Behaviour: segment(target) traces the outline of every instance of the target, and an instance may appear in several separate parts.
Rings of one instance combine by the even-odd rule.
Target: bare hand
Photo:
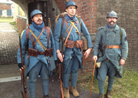
[[[85,58],[86,59],[89,55],[91,51],[91,48],[90,48],[86,50],[84,54]]]
[[[93,56],[93,61],[97,60],[95,61],[97,61],[98,57],[97,56]]]
[[[63,62],[63,58],[61,53],[59,52],[57,55],[60,61]]]
[[[120,65],[124,65],[125,64],[125,60],[123,59],[120,60]]]
[[[22,73],[22,71],[25,67],[26,66],[22,67],[18,70],[20,70]]]

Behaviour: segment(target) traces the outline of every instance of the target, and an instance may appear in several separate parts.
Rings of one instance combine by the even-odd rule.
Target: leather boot
[[[100,95],[96,98],[104,98],[104,94],[98,94]]]
[[[69,87],[65,88],[64,87],[64,91],[63,94],[64,92],[64,97],[66,98],[70,98],[69,89]]]
[[[107,90],[106,95],[107,98],[113,98],[111,94],[111,90]]]
[[[74,97],[78,97],[79,95],[78,91],[77,91],[76,87],[71,86],[71,93],[72,93]]]
[[[44,95],[43,98],[49,98],[49,96],[48,95]]]

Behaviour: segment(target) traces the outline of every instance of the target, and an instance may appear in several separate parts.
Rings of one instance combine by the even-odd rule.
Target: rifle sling
[[[50,32],[50,28],[46,26],[45,29],[45,30],[47,34],[47,49],[49,49],[49,42]]]

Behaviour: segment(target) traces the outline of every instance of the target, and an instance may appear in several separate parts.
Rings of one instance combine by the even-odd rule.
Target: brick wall
[[[11,5],[9,6],[6,4],[0,3],[0,9],[3,10],[11,9]]]
[[[20,34],[24,29],[26,29],[26,18],[19,16],[17,16],[17,28]]]
[[[138,14],[138,0],[105,0],[107,1],[103,0],[98,0],[97,9],[97,28],[101,26],[107,25],[105,24],[107,23],[105,19],[105,18],[107,14],[107,12],[110,12],[112,10],[116,11],[118,14],[119,19],[118,20],[118,25],[125,29],[127,34],[127,37],[129,45],[129,52],[127,61],[125,66],[123,67],[131,70],[138,70],[138,49],[137,51],[138,47],[138,16],[137,18]]]

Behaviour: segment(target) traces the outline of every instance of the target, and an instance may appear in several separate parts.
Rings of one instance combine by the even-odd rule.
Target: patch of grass
[[[13,25],[15,30],[17,31],[17,23],[15,22],[10,22],[11,25]]]
[[[13,22],[13,18],[11,17],[0,17],[0,23],[2,23],[9,22],[7,23]]]
[[[115,83],[114,83],[112,91],[111,90],[113,98],[138,98],[138,93],[137,95],[138,89],[138,83],[137,85],[138,81],[138,72],[132,71],[124,71],[123,76],[123,78],[117,78],[115,79]],[[80,84],[81,88],[84,89],[90,90],[91,82],[92,77],[90,77],[86,78],[86,79],[82,81],[78,81],[78,84]],[[99,93],[98,84],[98,80],[94,78],[93,86],[93,90],[91,90],[95,93]],[[106,92],[108,83],[108,79],[107,78],[105,85],[105,90],[104,90],[106,94]]]

